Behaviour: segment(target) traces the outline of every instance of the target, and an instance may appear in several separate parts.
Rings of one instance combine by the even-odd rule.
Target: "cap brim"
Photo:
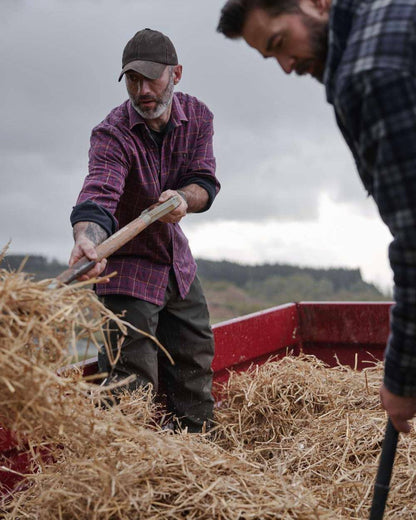
[[[158,79],[162,74],[167,65],[155,62],[147,61],[137,60],[129,63],[124,66],[119,77],[118,81],[121,81],[122,77],[127,71],[132,70],[150,79]]]

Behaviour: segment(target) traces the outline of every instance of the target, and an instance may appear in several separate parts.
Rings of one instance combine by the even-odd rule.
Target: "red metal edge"
[[[250,364],[264,362],[272,356],[285,355],[289,348],[299,352],[300,343],[297,308],[296,304],[290,303],[217,324],[213,326],[215,342],[215,354],[212,366],[214,373],[214,381],[226,380],[229,370],[235,370],[240,371],[246,369]]]
[[[382,360],[389,333],[390,311],[393,302],[299,302],[297,306],[302,344],[302,351],[306,354],[312,354],[332,366],[340,363],[358,369],[364,368],[375,362]]]

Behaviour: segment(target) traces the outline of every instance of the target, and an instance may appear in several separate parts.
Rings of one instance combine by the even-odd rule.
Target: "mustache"
[[[137,102],[142,102],[153,101],[157,101],[157,99],[153,97],[149,96],[141,96],[137,98]]]

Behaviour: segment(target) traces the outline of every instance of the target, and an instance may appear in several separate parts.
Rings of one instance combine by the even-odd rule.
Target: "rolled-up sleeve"
[[[111,235],[117,230],[118,226],[116,218],[107,210],[103,207],[87,199],[86,201],[74,206],[70,216],[71,225],[73,226],[79,222],[93,222],[101,226],[106,231],[107,235]]]

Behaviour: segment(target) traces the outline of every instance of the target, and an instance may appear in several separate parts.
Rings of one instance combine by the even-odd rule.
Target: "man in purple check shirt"
[[[173,366],[150,338],[130,329],[122,344],[120,360],[112,367],[105,351],[99,353],[99,370],[109,374],[105,383],[118,382],[134,374],[135,380],[127,386],[129,390],[151,384],[157,393],[160,380],[166,390],[168,411],[177,418],[177,424],[191,432],[202,431],[209,426],[213,409],[211,364],[214,352],[214,342],[206,303],[196,272],[196,265],[179,223],[188,212],[196,213],[208,210],[220,188],[215,172],[215,159],[213,153],[213,115],[203,103],[194,97],[180,92],[174,93],[174,86],[180,81],[182,73],[174,46],[168,37],[157,31],[145,29],[135,34],[124,49],[119,82],[124,75],[129,99],[111,112],[92,132],[89,156],[89,172],[71,216],[75,242],[70,261],[70,266],[83,255],[96,260],[95,247],[111,234],[131,221],[152,204],[165,201],[178,193],[182,197],[181,203],[174,211],[151,225],[108,259],[97,264],[84,278],[118,272],[107,284],[97,285],[96,291],[107,307],[117,314],[126,311],[125,319],[135,327],[156,336],[167,349],[175,361]],[[112,349],[116,351],[120,333],[116,328],[111,334]]]

